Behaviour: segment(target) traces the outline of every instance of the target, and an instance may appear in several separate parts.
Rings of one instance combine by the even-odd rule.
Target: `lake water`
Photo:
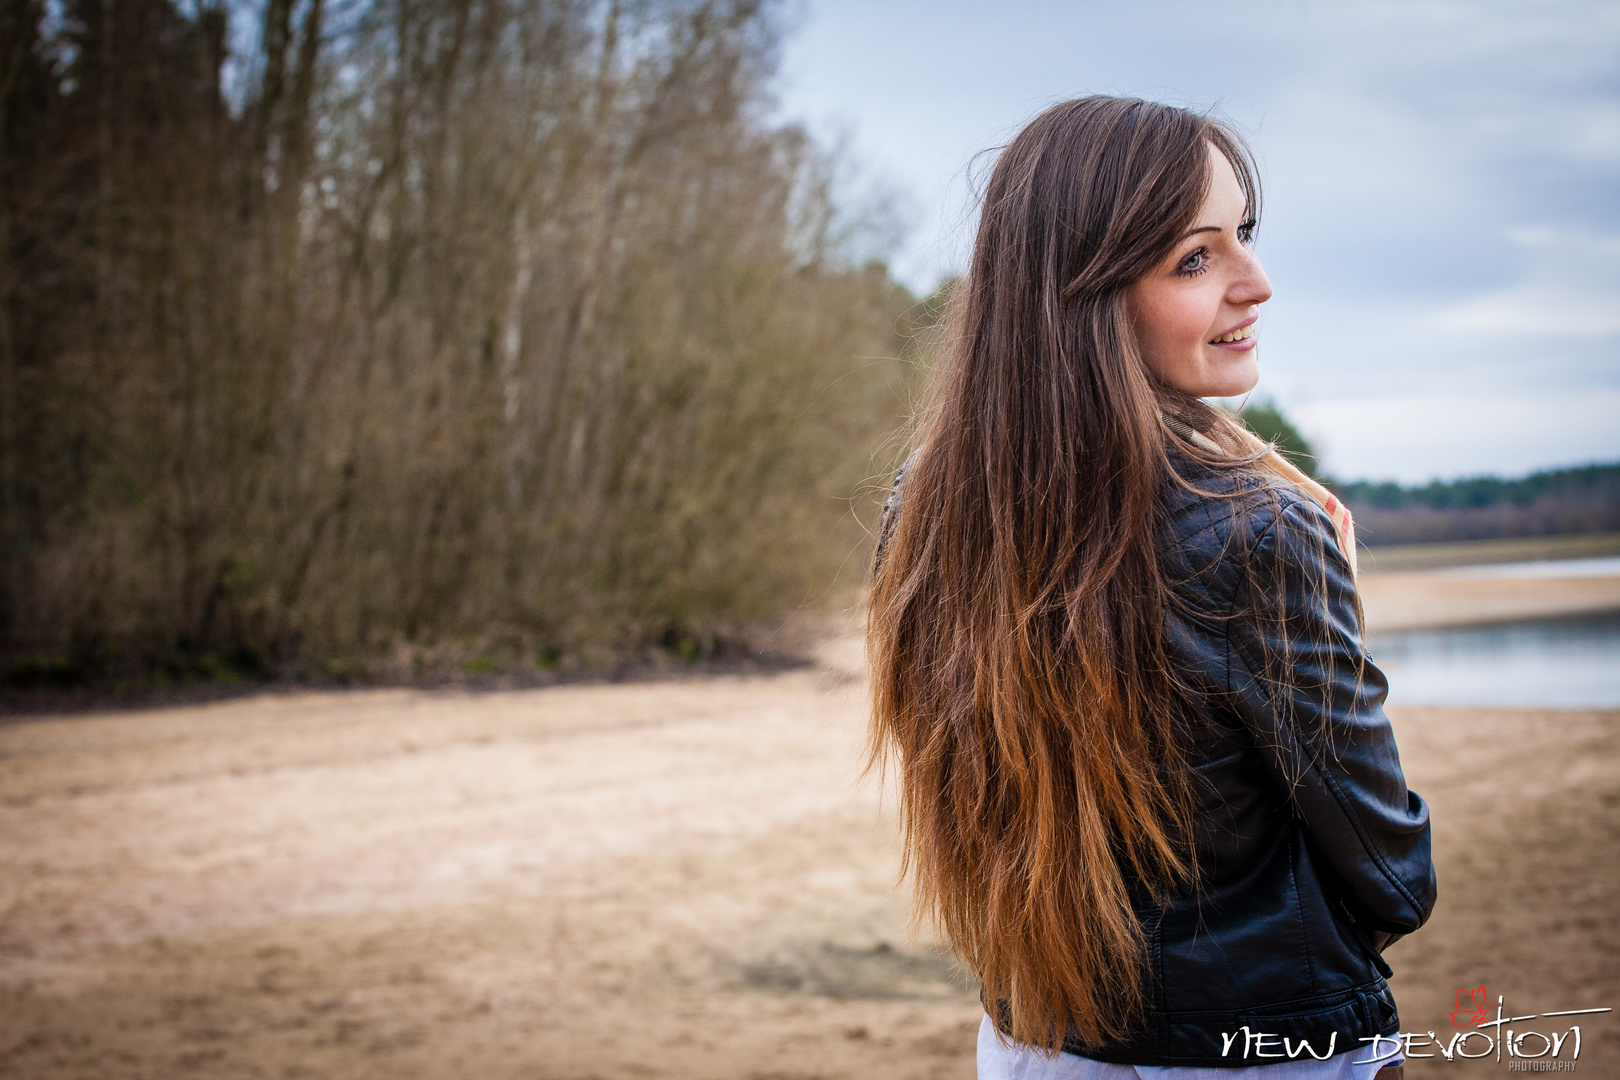
[[[1620,706],[1620,612],[1603,615],[1474,627],[1413,631],[1369,635],[1368,646],[1372,659],[1389,676],[1391,704],[1448,704],[1569,707]]]

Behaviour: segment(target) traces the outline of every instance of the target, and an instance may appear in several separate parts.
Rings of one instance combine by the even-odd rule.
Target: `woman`
[[[950,341],[916,443],[885,513],[869,617],[874,756],[898,759],[906,859],[920,904],[982,981],[981,1076],[1118,1077],[1249,1066],[1263,1078],[1366,1077],[1400,1060],[1385,1037],[1399,1027],[1380,949],[1427,920],[1435,895],[1426,804],[1406,787],[1382,703],[1387,684],[1362,649],[1349,515],[1331,496],[1203,398],[1245,394],[1257,382],[1256,318],[1272,290],[1250,248],[1260,203],[1253,164],[1241,142],[1217,121],[1130,98],[1085,98],[1048,109],[1004,148],[987,187],[969,274],[953,304]]]

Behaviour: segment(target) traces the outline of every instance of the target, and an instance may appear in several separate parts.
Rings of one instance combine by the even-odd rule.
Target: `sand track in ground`
[[[874,782],[857,782],[863,694],[847,639],[827,669],[778,675],[469,695],[396,691],[266,696],[186,709],[15,722],[0,728],[0,1075],[25,1077],[762,1078],[971,1077],[976,997],[932,942],[908,940],[893,830]],[[1443,900],[1431,926],[1390,950],[1406,1027],[1446,1031],[1456,988],[1484,985],[1526,1011],[1620,1004],[1620,936],[1614,870],[1620,863],[1620,713],[1407,709],[1393,713],[1410,782],[1432,802]],[[1587,1022],[1581,1070],[1595,1077],[1620,1072],[1613,1016]],[[1424,1061],[1412,1076],[1495,1076],[1505,1064]]]

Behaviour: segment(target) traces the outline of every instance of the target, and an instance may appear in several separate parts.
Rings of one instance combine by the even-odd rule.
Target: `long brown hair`
[[[1209,117],[1140,100],[1090,96],[1045,110],[1003,149],[986,187],[970,271],[956,298],[932,403],[921,418],[892,533],[884,537],[870,604],[868,638],[873,694],[872,760],[898,756],[906,867],[915,876],[919,911],[932,917],[1010,1018],[1013,1039],[1054,1051],[1071,1029],[1093,1046],[1125,1036],[1142,1005],[1144,947],[1125,872],[1159,898],[1189,882],[1189,783],[1176,731],[1181,704],[1162,641],[1162,611],[1172,600],[1157,557],[1157,493],[1172,477],[1165,415],[1195,416],[1208,410],[1154,379],[1138,353],[1124,290],[1167,255],[1201,208],[1210,182],[1208,143],[1230,159],[1255,218],[1259,199],[1252,159],[1237,136]]]

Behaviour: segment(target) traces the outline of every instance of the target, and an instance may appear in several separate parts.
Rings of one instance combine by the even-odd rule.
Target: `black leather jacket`
[[[1125,1043],[1089,1047],[1072,1035],[1063,1048],[1088,1057],[1125,1064],[1240,1067],[1275,1063],[1306,1039],[1317,1055],[1363,1049],[1365,1039],[1397,1031],[1398,1018],[1380,948],[1425,923],[1437,897],[1427,805],[1405,784],[1389,722],[1381,709],[1388,687],[1383,674],[1363,659],[1354,581],[1323,508],[1293,489],[1225,474],[1201,474],[1182,461],[1184,473],[1207,495],[1168,485],[1162,500],[1165,566],[1180,604],[1165,613],[1167,645],[1180,673],[1196,691],[1187,741],[1199,819],[1197,888],[1161,908],[1133,887],[1150,959],[1148,1002],[1137,1036]]]

